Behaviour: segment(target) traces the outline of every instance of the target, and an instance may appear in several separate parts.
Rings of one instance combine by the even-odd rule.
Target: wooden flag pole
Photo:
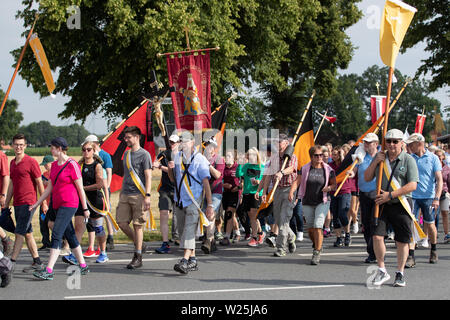
[[[385,114],[384,115],[383,133],[382,138],[382,151],[384,152],[386,149],[385,136],[387,132],[389,116],[389,111],[390,99],[392,84],[392,78],[394,71],[395,70],[391,67],[390,66],[389,71],[388,84],[386,100],[387,105]],[[379,195],[381,190],[382,179],[383,169],[383,164],[379,164],[378,175],[379,179],[377,181],[377,195]],[[379,211],[379,205],[375,204],[374,215],[374,223],[376,227],[378,225]]]
[[[32,27],[26,39],[25,45],[24,46],[22,50],[18,61],[16,67],[9,85],[4,98],[1,105],[0,112],[0,117],[2,113],[8,97],[12,87],[14,81],[17,74],[25,52],[32,34],[33,34],[34,28],[39,16],[40,15],[36,14],[35,17]]]
[[[327,114],[328,110],[328,108],[322,118],[321,122],[314,138],[314,142],[315,142],[318,135],[323,124]]]
[[[297,130],[291,143],[292,146],[295,147],[295,144],[300,131],[303,123],[310,108],[313,99],[315,95],[315,90],[313,90],[312,94],[310,97],[307,105],[297,129]],[[274,194],[277,188],[280,181],[281,180],[277,180],[275,183],[269,198],[266,203],[268,203],[272,202]],[[281,169],[281,172],[285,168],[287,164],[288,158],[286,157],[283,162]]]

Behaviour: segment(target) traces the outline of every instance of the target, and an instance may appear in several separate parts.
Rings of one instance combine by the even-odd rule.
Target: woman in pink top
[[[68,148],[66,139],[59,137],[51,140],[51,153],[58,160],[52,163],[50,178],[48,185],[44,192],[36,203],[31,206],[30,211],[35,210],[51,193],[53,210],[57,213],[53,228],[50,255],[47,268],[34,272],[33,275],[38,278],[45,280],[53,280],[53,268],[60,253],[63,235],[67,238],[69,244],[79,264],[81,274],[87,274],[89,270],[83,257],[81,247],[76,237],[74,228],[72,224],[72,218],[77,210],[80,199],[86,220],[89,216],[89,212],[83,187],[81,173],[79,166],[76,161],[68,157],[66,153]]]

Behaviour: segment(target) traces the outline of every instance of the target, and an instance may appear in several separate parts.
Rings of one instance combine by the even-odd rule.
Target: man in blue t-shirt
[[[442,171],[442,167],[440,161],[436,155],[425,149],[425,138],[419,133],[414,133],[407,139],[406,143],[411,151],[411,155],[416,161],[419,174],[419,179],[416,190],[412,194],[414,205],[413,210],[417,220],[419,217],[419,210],[421,210],[423,216],[425,233],[427,234],[431,243],[431,249],[429,263],[437,263],[438,258],[436,252],[437,234],[437,230],[435,225],[436,215],[439,205],[439,201],[443,186]],[[415,266],[414,252],[415,244],[411,242],[410,247],[408,260],[406,266],[411,268]],[[422,240],[422,246],[428,247],[428,239]]]

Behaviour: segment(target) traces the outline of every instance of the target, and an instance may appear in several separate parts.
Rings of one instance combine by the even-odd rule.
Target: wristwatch
[[[145,196],[147,197],[151,197],[151,194],[150,193],[146,193]]]
[[[437,201],[440,199],[436,197],[432,200]]]

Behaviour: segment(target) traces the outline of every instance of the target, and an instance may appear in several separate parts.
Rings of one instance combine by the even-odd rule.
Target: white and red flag
[[[374,123],[384,114],[386,107],[386,96],[373,95],[372,97],[371,95],[371,109],[372,123]]]
[[[424,126],[424,124],[426,119],[426,115],[422,114],[418,114],[417,117],[415,127],[415,133],[419,133],[422,134]]]

